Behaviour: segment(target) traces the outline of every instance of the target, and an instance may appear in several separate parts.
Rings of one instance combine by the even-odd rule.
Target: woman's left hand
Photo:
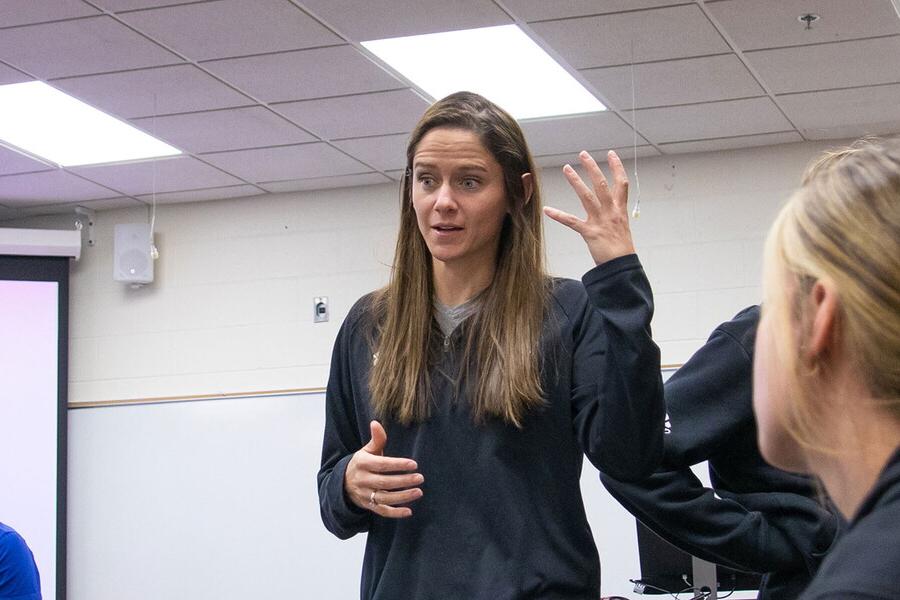
[[[593,190],[586,185],[572,167],[568,164],[563,167],[563,173],[581,201],[587,214],[586,219],[581,219],[573,215],[551,207],[544,207],[545,214],[552,219],[571,228],[582,236],[587,244],[594,262],[598,265],[618,257],[634,253],[635,250],[630,229],[627,207],[628,187],[628,180],[623,164],[615,152],[610,151],[607,158],[614,185],[610,188],[600,168],[588,152],[582,151],[579,155],[580,161],[587,172],[593,186]]]

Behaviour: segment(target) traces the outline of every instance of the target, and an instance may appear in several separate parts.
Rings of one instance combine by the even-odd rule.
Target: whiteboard
[[[68,600],[236,600],[280,598],[358,599],[365,534],[342,542],[326,531],[320,520],[316,482],[324,424],[324,395],[322,393],[69,410],[69,481]],[[589,521],[601,556],[603,594],[638,598],[628,580],[640,575],[634,519],[603,488],[592,465],[586,461],[581,483]]]

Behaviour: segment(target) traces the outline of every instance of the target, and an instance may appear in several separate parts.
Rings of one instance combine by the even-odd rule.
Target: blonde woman
[[[897,142],[865,143],[823,157],[809,169],[803,185],[782,210],[769,235],[766,248],[764,310],[757,338],[754,377],[754,406],[759,428],[759,444],[764,457],[772,464],[783,469],[809,472],[818,477],[835,505],[850,522],[848,532],[837,541],[802,598],[806,600],[900,599],[900,146]]]
[[[597,466],[628,480],[648,475],[660,460],[664,414],[658,350],[650,338],[652,294],[633,247],[626,210],[627,182],[621,162],[610,152],[611,187],[590,155],[581,155],[593,187],[586,186],[570,166],[563,170],[588,212],[584,220],[550,208],[546,214],[583,234],[596,265],[580,282],[548,278],[544,265],[541,200],[535,166],[518,124],[503,110],[478,95],[462,92],[446,97],[429,108],[411,135],[401,196],[401,221],[390,285],[361,299],[348,315],[336,340],[327,395],[327,419],[318,481],[322,518],[327,528],[341,539],[368,531],[361,587],[362,599],[455,598],[495,600],[528,598],[597,599],[601,570],[578,486],[584,453]]]

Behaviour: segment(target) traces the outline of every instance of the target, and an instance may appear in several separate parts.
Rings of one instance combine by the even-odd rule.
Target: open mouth
[[[449,233],[457,231],[461,231],[463,229],[462,227],[447,225],[438,225],[433,227],[433,229],[439,232],[445,233]]]

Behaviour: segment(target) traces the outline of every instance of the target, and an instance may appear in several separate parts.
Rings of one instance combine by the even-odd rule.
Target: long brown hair
[[[493,281],[482,295],[480,308],[467,322],[461,379],[470,393],[471,410],[476,423],[494,416],[520,428],[527,412],[543,404],[540,368],[539,343],[547,304],[549,280],[546,276],[540,195],[535,164],[518,123],[504,110],[477,94],[460,91],[437,102],[426,111],[412,133],[407,148],[407,168],[401,184],[401,219],[390,283],[375,294],[373,308],[376,324],[375,357],[370,374],[370,389],[375,413],[407,425],[424,421],[430,414],[429,350],[433,340],[433,284],[432,259],[418,226],[412,200],[411,168],[417,145],[427,133],[438,126],[472,131],[502,168],[509,212],[502,227]],[[535,186],[529,199],[521,175],[531,172]]]

